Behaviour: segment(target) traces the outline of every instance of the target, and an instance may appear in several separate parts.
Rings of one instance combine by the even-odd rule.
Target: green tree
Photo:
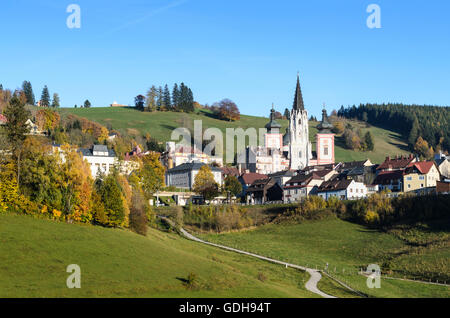
[[[419,136],[419,123],[417,117],[415,117],[409,133],[408,140],[408,142],[410,146],[414,146]]]
[[[59,108],[60,106],[60,99],[58,94],[56,93],[54,93],[53,96],[52,105],[50,105],[54,108]]]
[[[179,110],[180,94],[180,92],[177,83],[175,83],[173,88],[172,97],[172,108],[176,110]]]
[[[374,150],[374,143],[372,135],[370,131],[367,131],[364,137],[364,139],[367,150],[372,151]]]
[[[288,108],[286,108],[284,112],[284,117],[287,119],[289,119],[290,115],[290,112]]]
[[[146,111],[152,112],[153,111],[157,109],[157,94],[158,96],[157,88],[154,86],[152,86],[148,91],[146,97]]]
[[[236,177],[232,175],[229,175],[225,178],[224,183],[224,189],[227,194],[228,199],[230,202],[231,196],[236,196],[240,193],[242,192],[242,186],[241,184]]]
[[[148,199],[156,192],[164,186],[164,168],[160,162],[159,158],[159,154],[155,153],[150,153],[142,158],[142,166],[138,173],[142,186],[144,193]]]
[[[49,91],[47,86],[45,85],[42,92],[41,97],[41,106],[48,107],[50,104],[50,96]]]
[[[215,181],[213,173],[208,165],[203,165],[200,169],[196,176],[194,180],[193,191],[203,196],[205,200],[210,200],[216,197],[219,192],[218,185]]]
[[[28,81],[24,81],[22,85],[23,92],[25,93],[26,99],[27,104],[34,105],[35,103],[35,98],[32,87],[31,83]]]
[[[91,104],[89,100],[86,100],[84,103],[84,107],[86,108],[90,108],[91,106]]]
[[[165,107],[169,110],[173,109],[172,108],[172,105],[170,92],[167,83],[164,88],[163,95],[163,100]]]
[[[4,127],[7,138],[10,146],[12,150],[13,159],[17,162],[16,170],[17,174],[17,181],[20,186],[20,177],[21,157],[23,144],[26,138],[26,134],[29,133],[29,128],[26,122],[30,116],[30,112],[25,108],[25,103],[20,100],[16,93],[14,94],[5,111],[4,115],[8,119]]]
[[[97,182],[98,192],[101,196],[102,200],[108,220],[108,225],[113,227],[117,227],[122,225],[125,219],[125,210],[124,197],[119,184],[117,181],[115,173],[111,173],[102,180],[98,179]]]

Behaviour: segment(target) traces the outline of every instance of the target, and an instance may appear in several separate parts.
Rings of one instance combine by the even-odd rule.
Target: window
[[[424,176],[419,176],[419,180],[424,180]]]
[[[328,146],[325,146],[324,149],[324,155],[327,156],[328,156]]]
[[[406,178],[409,182],[410,181],[412,180],[412,176],[411,178],[410,176]]]
[[[408,184],[408,188],[411,188],[411,186],[412,185]]]

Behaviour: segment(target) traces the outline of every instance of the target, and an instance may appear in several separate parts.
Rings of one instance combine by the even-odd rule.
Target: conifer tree
[[[164,88],[163,97],[164,102],[165,106],[168,110],[170,110],[172,109],[172,105],[170,92],[167,83]]]
[[[24,81],[22,85],[22,88],[25,95],[27,104],[34,105],[35,103],[35,98],[32,87],[31,83],[28,81]]]
[[[55,108],[59,108],[60,106],[60,99],[58,94],[56,93],[53,94],[52,107]]]
[[[46,85],[45,85],[42,92],[41,99],[41,106],[48,107],[50,104],[50,96],[49,91]]]
[[[177,84],[175,82],[172,95],[172,108],[176,110],[179,110],[179,106],[180,92]]]

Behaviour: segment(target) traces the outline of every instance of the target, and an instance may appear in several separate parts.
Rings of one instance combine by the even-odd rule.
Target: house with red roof
[[[435,188],[437,181],[440,181],[441,177],[439,169],[434,161],[422,161],[420,162],[414,162],[409,164],[404,173],[403,178],[403,191],[408,192],[420,190],[428,188]]]
[[[392,158],[388,157],[386,157],[385,161],[377,167],[377,172],[386,171],[404,170],[412,163],[417,162],[417,158],[411,154],[408,156],[397,156]]]

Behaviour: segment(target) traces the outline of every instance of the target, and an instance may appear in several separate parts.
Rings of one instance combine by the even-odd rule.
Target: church
[[[246,148],[245,159],[245,163],[239,165],[241,169],[262,174],[270,174],[281,171],[292,170],[300,170],[310,166],[330,164],[335,163],[334,148],[334,135],[332,132],[333,125],[329,122],[325,108],[322,112],[322,120],[317,127],[318,131],[315,137],[315,151],[313,151],[311,142],[309,139],[309,130],[308,113],[304,105],[299,76],[298,74],[293,107],[290,112],[289,121],[289,125],[283,135],[280,131],[281,126],[275,119],[275,111],[272,106],[270,117],[270,121],[266,125],[267,132],[264,137],[264,145],[255,147],[251,146]]]

